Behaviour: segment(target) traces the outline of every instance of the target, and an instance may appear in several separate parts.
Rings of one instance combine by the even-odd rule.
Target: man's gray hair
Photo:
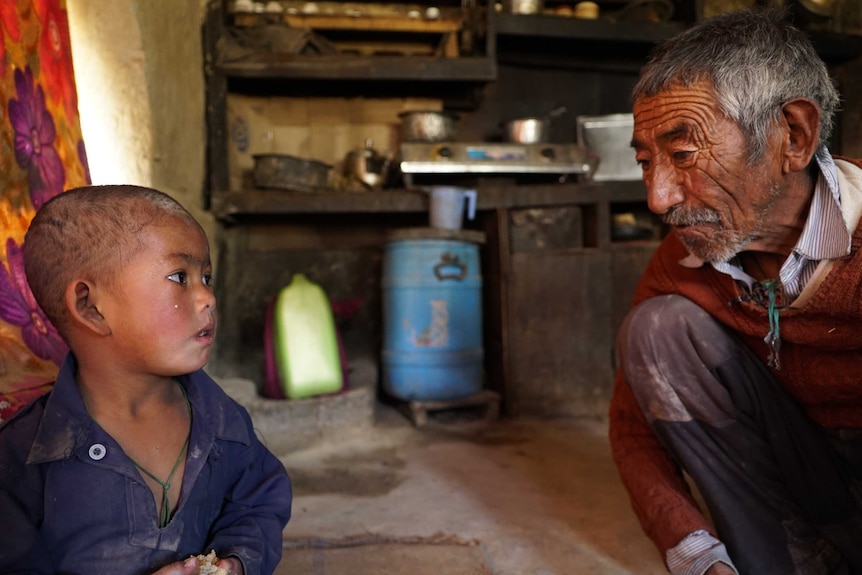
[[[833,117],[839,105],[839,94],[825,64],[816,52],[808,37],[789,22],[787,12],[780,8],[734,12],[705,20],[659,46],[653,53],[632,93],[632,102],[655,95],[675,85],[688,87],[703,81],[712,84],[720,110],[739,126],[746,138],[750,164],[762,160],[769,131],[780,118],[782,104],[794,98],[806,98],[816,102],[821,111],[819,142],[824,146],[831,136],[834,122]]]

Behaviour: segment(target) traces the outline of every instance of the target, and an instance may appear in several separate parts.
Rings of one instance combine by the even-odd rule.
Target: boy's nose
[[[199,291],[198,299],[198,304],[201,309],[205,309],[209,308],[213,309],[215,308],[216,300],[214,293],[212,289],[208,287],[202,287]]]

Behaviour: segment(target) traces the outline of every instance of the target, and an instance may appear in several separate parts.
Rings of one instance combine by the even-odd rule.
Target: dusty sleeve
[[[235,556],[242,561],[246,575],[270,575],[280,561],[282,552],[282,531],[291,516],[292,494],[290,480],[282,463],[258,440],[254,439],[243,451],[238,460],[231,463],[236,466],[238,477],[226,498],[224,506],[212,529],[213,536],[206,549],[216,549],[219,557]],[[249,430],[253,433],[248,420]]]
[[[671,459],[646,421],[633,394],[625,382],[622,374],[617,372],[610,408],[610,439],[613,458],[634,510],[646,534],[655,543],[664,558],[667,551],[690,533],[699,530],[713,531],[692,497],[680,470]]]

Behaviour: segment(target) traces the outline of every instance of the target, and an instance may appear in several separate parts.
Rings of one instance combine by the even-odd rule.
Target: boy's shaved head
[[[81,187],[59,194],[44,204],[32,221],[26,235],[23,250],[26,275],[32,291],[41,308],[63,336],[67,335],[68,314],[64,302],[64,292],[69,283],[77,278],[110,285],[118,269],[127,263],[141,247],[138,237],[142,229],[159,221],[166,216],[180,217],[198,225],[195,219],[181,205],[168,195],[153,189],[128,185]]]

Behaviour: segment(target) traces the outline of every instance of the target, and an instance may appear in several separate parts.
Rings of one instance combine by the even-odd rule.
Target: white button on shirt
[[[90,446],[88,454],[91,459],[95,461],[99,461],[105,457],[107,452],[106,448],[103,444],[97,443]]]

